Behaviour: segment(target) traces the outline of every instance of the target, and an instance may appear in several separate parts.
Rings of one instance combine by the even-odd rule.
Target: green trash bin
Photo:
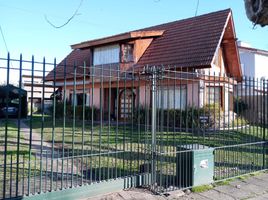
[[[177,186],[183,188],[195,186],[212,183],[213,182],[214,166],[214,148],[202,145],[196,144],[189,144],[185,145],[177,146],[177,159],[176,168]]]

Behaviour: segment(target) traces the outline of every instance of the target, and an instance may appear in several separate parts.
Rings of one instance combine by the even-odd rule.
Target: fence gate
[[[71,199],[91,196],[130,187],[143,186],[156,193],[163,193],[171,190],[188,188],[256,171],[267,169],[267,111],[268,107],[267,80],[260,80],[253,78],[237,78],[226,75],[219,75],[214,72],[184,69],[173,66],[147,67],[141,70],[123,71],[118,65],[90,66],[85,63],[72,63],[68,59],[60,63],[43,61],[38,63],[33,56],[31,60],[24,60],[22,56],[18,59],[11,59],[9,54],[7,58],[0,58],[0,72],[5,79],[0,91],[0,199]]]

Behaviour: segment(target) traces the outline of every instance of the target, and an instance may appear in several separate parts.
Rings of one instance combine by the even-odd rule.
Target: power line
[[[195,12],[195,16],[197,16],[198,11],[199,7],[199,0],[197,0],[197,3]]]
[[[0,29],[1,35],[5,45],[6,51],[9,52],[5,38],[3,32],[1,25],[0,24]]]
[[[79,5],[71,17],[63,24],[59,26],[54,25],[51,21],[50,22],[45,14],[45,20],[53,27],[59,29],[57,28],[61,28],[65,26],[77,15],[78,15],[78,12],[82,4],[83,0],[81,0]]]

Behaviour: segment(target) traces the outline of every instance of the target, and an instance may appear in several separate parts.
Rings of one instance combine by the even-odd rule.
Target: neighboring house
[[[268,75],[268,70],[267,66],[268,62],[268,51],[259,49],[253,48],[248,44],[244,42],[239,41],[238,46],[240,57],[242,72],[244,79],[243,84],[237,84],[238,91],[238,96],[245,102],[249,102],[246,105],[247,111],[245,113],[246,118],[252,121],[257,119],[254,114],[258,113],[259,120],[262,120],[263,113],[262,113],[262,107],[264,103],[263,98],[263,91],[267,90],[268,86],[268,81],[267,83]],[[267,106],[267,99],[265,96],[266,101],[265,106]]]
[[[108,37],[84,42],[77,44],[71,46],[73,50],[56,68],[56,79],[52,70],[46,77],[46,81],[56,81],[57,86],[62,87],[66,78],[66,98],[75,105],[81,105],[83,97],[82,83],[83,78],[82,74],[83,70],[81,66],[92,66],[96,67],[95,74],[108,73],[104,71],[111,69],[130,72],[140,70],[145,66],[176,66],[176,70],[201,72],[208,75],[214,73],[222,78],[215,84],[211,85],[207,81],[197,77],[194,82],[188,81],[182,81],[183,86],[175,88],[167,86],[163,92],[165,94],[169,93],[171,98],[175,95],[176,103],[168,106],[177,109],[184,109],[188,104],[199,108],[208,103],[219,103],[223,110],[229,110],[228,103],[233,96],[233,86],[226,87],[227,78],[223,76],[227,73],[229,77],[235,77],[236,80],[241,80],[242,75],[236,40],[232,11],[228,9],[187,19],[172,22]],[[131,81],[126,84],[120,83],[119,97],[115,88],[111,88],[111,114],[115,114],[117,102],[120,102],[119,114],[118,118],[125,118],[130,116],[132,106],[136,106],[138,102],[142,105],[147,105],[151,103],[150,94],[145,99],[145,93],[149,91],[143,82],[138,85],[135,81],[131,88]],[[103,107],[104,111],[108,109],[109,84],[104,84],[101,91],[100,84],[96,84],[93,90],[90,89],[93,84],[86,84],[86,106]],[[74,97],[74,64],[78,66],[76,80],[76,94]],[[93,102],[90,102],[92,91],[94,94]],[[167,109],[167,99],[162,105]],[[104,97],[102,102],[100,102],[100,93]],[[92,80],[86,79],[87,83],[91,83]],[[136,95],[139,88],[140,95]],[[126,89],[124,85],[130,85]],[[195,97],[192,97],[193,89]],[[101,67],[102,70],[97,70]]]
[[[54,90],[53,86],[46,83],[43,84],[43,76],[35,76],[34,75],[33,80],[31,75],[22,75],[22,79],[23,89],[27,91],[27,95],[28,99],[27,98],[28,104],[29,105],[31,105],[31,101],[33,101],[33,110],[36,111],[41,111],[42,109],[42,100],[44,100],[44,111],[47,112],[49,107],[52,105],[51,96],[52,95]]]
[[[264,80],[268,79],[268,68],[266,67],[268,62],[268,51],[254,48],[253,48],[248,44],[240,41],[238,42],[238,46],[240,57],[241,65],[243,76],[250,78],[254,78],[260,80]]]

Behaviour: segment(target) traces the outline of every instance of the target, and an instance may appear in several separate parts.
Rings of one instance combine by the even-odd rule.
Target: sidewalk
[[[142,199],[151,200],[246,200],[244,199],[251,200],[268,200],[268,172],[264,172],[257,175],[245,177],[246,178],[236,179],[225,184],[220,186],[217,186],[210,190],[204,192],[198,193],[192,193],[188,194],[188,195],[181,191],[174,191],[164,195],[154,195],[148,191],[144,189],[136,189],[136,188],[125,191],[122,191],[92,198],[88,198],[87,200],[144,200]]]

